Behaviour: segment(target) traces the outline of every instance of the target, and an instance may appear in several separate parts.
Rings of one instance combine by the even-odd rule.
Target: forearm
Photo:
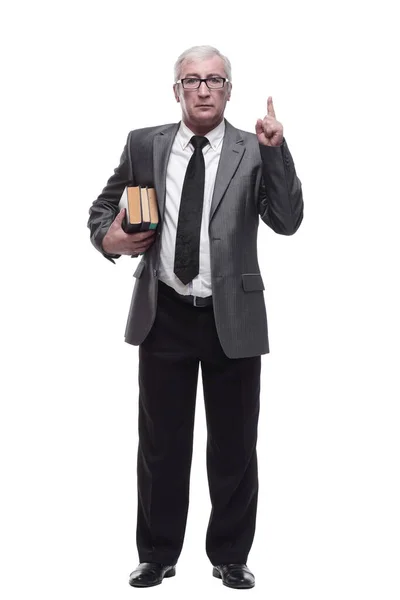
[[[261,187],[258,208],[261,219],[276,232],[285,235],[292,235],[297,231],[303,219],[303,213],[304,207],[301,182],[297,176],[294,163],[284,137],[282,145],[277,147],[260,145],[260,152],[262,164],[263,181]]]
[[[122,255],[106,253],[102,245],[103,240],[109,228],[119,211],[119,203],[123,192],[125,188],[129,183],[131,179],[130,150],[130,139],[131,133],[129,133],[124,149],[121,156],[119,166],[114,170],[114,174],[109,179],[106,185],[101,193],[93,203],[89,210],[89,218],[87,224],[90,230],[90,239],[95,248],[106,258],[114,263],[114,258],[118,258]]]

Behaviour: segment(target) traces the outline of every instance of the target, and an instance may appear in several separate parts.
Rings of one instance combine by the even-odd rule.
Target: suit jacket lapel
[[[155,136],[153,142],[153,167],[154,185],[159,208],[160,220],[163,218],[166,192],[166,180],[168,160],[175,136],[181,123],[179,122],[170,126]]]
[[[234,128],[225,118],[225,131],[218,168],[216,176],[215,184],[210,212],[210,222],[218,206],[222,199],[228,185],[239,165],[242,159],[245,149],[244,141],[238,129]]]

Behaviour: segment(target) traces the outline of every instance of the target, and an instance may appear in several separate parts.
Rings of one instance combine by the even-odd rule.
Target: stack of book
[[[120,209],[125,207],[125,217],[122,225],[125,233],[134,233],[156,229],[159,222],[159,216],[156,196],[154,188],[138,185],[140,186],[127,186],[122,195],[119,204]]]

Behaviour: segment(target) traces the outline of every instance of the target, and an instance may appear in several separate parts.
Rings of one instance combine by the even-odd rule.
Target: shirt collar
[[[223,119],[219,125],[205,135],[209,141],[210,144],[213,150],[217,150],[223,139],[225,131],[225,120]],[[190,140],[194,134],[186,125],[182,120],[177,134],[178,138],[183,150],[184,150],[190,142]]]

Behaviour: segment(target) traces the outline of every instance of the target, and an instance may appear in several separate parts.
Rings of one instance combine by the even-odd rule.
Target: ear
[[[177,89],[177,85],[179,84],[173,84],[173,89],[175,97],[175,99],[178,101],[176,102],[180,102],[178,93]]]

